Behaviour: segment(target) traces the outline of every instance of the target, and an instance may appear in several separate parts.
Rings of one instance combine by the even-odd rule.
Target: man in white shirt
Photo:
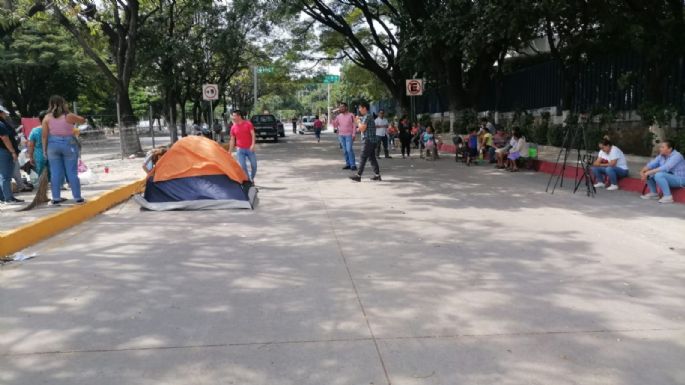
[[[379,158],[380,154],[381,144],[384,150],[385,158],[390,158],[388,150],[388,139],[387,132],[389,124],[387,119],[385,119],[384,110],[379,110],[378,116],[375,120],[376,131],[376,135],[378,138],[376,150],[376,156]]]
[[[592,171],[595,177],[596,183],[593,187],[597,188],[606,187],[604,179],[605,175],[609,178],[610,184],[607,190],[611,191],[618,190],[618,179],[627,176],[629,172],[627,162],[624,154],[619,148],[612,144],[610,140],[605,138],[600,141],[599,146],[600,149],[597,160],[593,163]]]

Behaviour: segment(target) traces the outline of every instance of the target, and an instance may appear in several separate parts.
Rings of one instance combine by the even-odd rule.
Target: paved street
[[[359,185],[348,180],[335,139],[329,132],[320,145],[310,136],[288,136],[284,142],[258,144],[260,203],[256,211],[143,212],[132,202],[120,205],[99,217],[31,248],[39,255],[28,262],[0,267],[0,383],[10,385],[138,384],[399,385],[512,384],[655,385],[685,384],[685,205],[662,206],[640,200],[635,193],[600,191],[595,199],[560,189],[553,196],[544,192],[547,174],[499,172],[488,166],[467,167],[445,158],[437,161],[381,159],[384,182],[370,182],[371,169]]]

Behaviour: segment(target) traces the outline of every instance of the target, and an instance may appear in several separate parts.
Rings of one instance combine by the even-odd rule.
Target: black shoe
[[[357,170],[357,167],[350,167],[350,170],[355,171]]]
[[[348,177],[353,181],[357,182],[361,182],[361,176],[359,175],[355,175]]]
[[[342,168],[344,170],[348,170],[352,168],[348,165]]]
[[[386,159],[392,159],[392,157],[390,156],[385,156]]]
[[[370,180],[375,181],[382,181],[381,176],[379,175],[375,175],[374,177],[370,178]]]
[[[5,202],[8,204],[17,204],[24,203],[25,201],[20,199],[14,198],[13,196],[13,198]]]

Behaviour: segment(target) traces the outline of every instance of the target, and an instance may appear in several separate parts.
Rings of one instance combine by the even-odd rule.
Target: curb
[[[143,189],[145,184],[145,178],[107,192],[81,205],[68,208],[43,218],[39,219],[15,229],[0,234],[0,256],[6,256],[26,248],[87,220],[126,200]]]

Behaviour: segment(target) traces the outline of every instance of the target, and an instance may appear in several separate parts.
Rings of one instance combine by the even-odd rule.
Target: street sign
[[[407,79],[406,82],[406,92],[407,96],[419,96],[423,94],[423,80],[421,79]]]
[[[274,70],[273,67],[257,67],[257,72],[261,74],[264,73],[273,73]]]
[[[336,83],[340,81],[340,76],[338,75],[326,75],[323,82],[326,84]]]
[[[202,90],[203,100],[208,101],[213,101],[218,100],[219,96],[218,85],[216,84],[205,84],[202,86]]]

